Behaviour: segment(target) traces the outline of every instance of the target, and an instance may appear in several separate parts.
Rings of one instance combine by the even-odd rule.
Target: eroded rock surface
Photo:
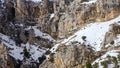
[[[88,60],[91,62],[95,61],[93,60],[95,59],[105,53],[103,52],[101,52],[95,53],[93,49],[92,51],[92,49],[89,45],[79,44],[73,44],[69,45],[63,45],[59,46],[55,54],[51,54],[50,59],[47,60],[42,63],[39,67],[40,68],[81,68],[83,64],[84,66]]]

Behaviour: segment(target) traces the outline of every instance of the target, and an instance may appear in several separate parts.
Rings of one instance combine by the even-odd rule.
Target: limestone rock
[[[112,24],[110,30],[112,32],[115,34],[120,34],[120,25],[116,23],[114,24]]]
[[[8,56],[7,55],[7,51],[6,46],[5,48],[3,44],[0,44],[0,68],[7,68],[7,60]]]
[[[116,23],[115,24],[111,24],[108,32],[106,32],[104,39],[103,43],[102,41],[103,45],[106,45],[110,43],[116,39],[118,34],[120,34],[120,25]]]
[[[76,29],[80,29],[80,28],[85,26],[87,24],[91,22],[102,21],[106,21],[116,17],[119,15],[120,11],[119,9],[120,3],[118,0],[113,0],[115,1],[111,0],[108,1],[104,0],[98,0],[97,2],[89,5],[84,4],[86,5],[80,4],[80,2],[76,1],[78,2],[73,1],[73,3],[71,3],[68,7],[68,12],[67,12],[61,16],[59,21],[58,24],[59,28],[58,26],[58,37],[62,38],[66,36],[64,35],[68,35],[68,34]]]
[[[116,35],[115,34],[111,32],[107,32],[105,35],[105,37],[103,42],[104,44],[102,45],[105,45],[112,42],[116,37]]]
[[[43,62],[39,67],[40,68],[81,68],[83,64],[84,65],[88,59],[92,62],[93,61],[98,57],[103,54],[99,52],[97,53],[96,53],[91,49],[92,48],[88,46],[81,44],[83,45],[77,44],[73,44],[69,45],[63,45],[59,46],[59,47],[54,55],[53,53],[50,59]]]
[[[8,51],[4,44],[3,45],[0,41],[0,68],[15,68],[15,67],[16,62],[15,64],[13,59],[9,54],[8,56]]]

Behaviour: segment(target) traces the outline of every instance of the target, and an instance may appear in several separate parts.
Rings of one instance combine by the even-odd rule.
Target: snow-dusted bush
[[[31,56],[29,52],[26,48],[26,46],[23,51],[24,55],[24,57],[29,58],[31,57],[29,56]]]
[[[82,40],[86,41],[86,36],[82,36]]]

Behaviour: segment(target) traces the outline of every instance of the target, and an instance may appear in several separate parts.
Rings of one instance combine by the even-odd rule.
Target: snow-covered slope
[[[115,66],[113,61],[115,61],[115,60],[113,60],[113,57],[116,57],[117,61],[118,61],[118,65],[120,65],[120,62],[119,63],[118,56],[119,56],[119,52],[120,52],[120,50],[112,50],[112,51],[109,51],[106,53],[104,55],[97,59],[92,63],[93,66],[95,63],[98,63],[98,68],[104,68],[104,66],[100,63],[103,62],[107,60],[107,61],[111,61],[111,62],[107,63],[108,66],[108,68],[114,68]],[[110,60],[110,59],[112,59]],[[112,61],[111,60],[112,60]]]
[[[67,45],[71,43],[71,42],[78,41],[80,43],[81,43],[85,42],[82,38],[84,36],[86,36],[86,45],[87,44],[91,45],[93,47],[95,47],[93,48],[97,51],[100,51],[102,47],[101,44],[103,42],[105,35],[106,32],[109,31],[109,25],[117,22],[120,21],[120,16],[118,16],[118,17],[109,21],[103,22],[97,22],[89,24],[75,33],[75,34],[71,36],[66,39],[63,39],[63,41],[55,45],[51,50],[53,53],[55,51],[60,44],[66,44]],[[117,39],[118,43],[120,40],[120,39]]]
[[[29,26],[27,26],[29,27],[24,29],[27,30],[33,29],[34,31],[35,36],[37,37],[38,36],[42,38],[47,39],[50,41],[55,42],[55,38],[54,40],[49,34],[45,33],[44,33],[37,28],[37,26],[31,26],[33,27]]]
[[[30,54],[31,55],[29,59],[28,60],[28,61],[33,62],[39,62],[38,59],[38,58],[43,56],[43,54],[49,49],[45,48],[38,48],[41,46],[35,43],[34,45],[29,44],[29,42],[25,44],[21,44],[20,46],[16,45],[15,40],[14,42],[11,38],[10,40],[10,37],[0,33],[0,40],[2,40],[2,43],[6,45],[6,46],[9,50],[8,49],[9,54],[17,60],[22,60],[20,61],[24,60],[25,56],[24,55],[24,49],[25,47]],[[50,41],[55,42],[55,41],[49,34],[41,32],[39,29],[38,30],[36,26],[32,26],[34,27],[29,27],[24,30],[28,30],[33,29],[34,31],[35,36],[37,37],[38,36],[42,38],[47,39]]]
[[[20,45],[22,46],[17,46],[15,42],[7,36],[4,35],[0,33],[0,40],[2,40],[2,43],[6,45],[6,46],[9,50],[8,49],[9,54],[17,60],[23,60],[24,58],[23,52],[25,51],[23,51],[25,47],[26,47],[26,48],[29,52],[31,55],[31,57],[27,60],[31,61],[32,59],[32,62],[39,62],[38,59],[40,57],[45,53],[47,49],[43,48],[45,49],[40,49],[38,45],[30,45],[29,43],[23,44]]]

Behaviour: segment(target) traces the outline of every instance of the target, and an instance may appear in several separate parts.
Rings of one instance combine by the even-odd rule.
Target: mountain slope
[[[86,26],[82,28],[71,36],[66,39],[62,39],[64,40],[62,42],[55,45],[51,50],[51,52],[53,48],[55,50],[57,46],[59,46],[61,44],[67,44],[65,45],[70,44],[72,43],[70,42],[76,42],[77,40],[78,43],[82,43],[86,42],[87,45],[91,45],[96,51],[100,51],[102,47],[102,43],[104,40],[104,39],[106,32],[108,32],[110,29],[110,25],[116,23],[118,23],[120,20],[120,16],[118,16],[118,17],[109,21],[103,22],[97,22],[89,24]],[[84,35],[86,37],[86,41],[85,42],[82,38]],[[116,42],[116,46],[117,44],[120,40],[119,37],[117,41]]]
[[[7,60],[11,60],[12,62],[8,64],[12,68],[39,68],[37,67],[44,68],[81,68],[85,66],[90,65],[90,67],[95,65],[95,61],[99,66],[101,68],[101,67],[105,67],[107,66],[112,67],[118,65],[119,60],[117,59],[116,61],[116,55],[120,55],[118,53],[120,49],[119,44],[120,46],[120,0],[1,0],[0,3],[0,43],[6,47],[2,47],[4,48],[8,48],[4,50],[7,52],[8,50],[7,57],[11,56],[3,62],[6,64]],[[104,62],[108,62],[106,60],[106,55],[110,55],[110,60],[111,62],[107,64]],[[6,56],[5,54],[1,55],[3,51],[0,51],[0,57],[4,56],[5,58]],[[1,59],[0,61],[0,65],[2,63]],[[98,58],[100,57],[104,58],[102,59]],[[94,63],[91,65],[89,64]],[[3,57],[2,60],[4,59]],[[114,62],[113,59],[115,60]]]

